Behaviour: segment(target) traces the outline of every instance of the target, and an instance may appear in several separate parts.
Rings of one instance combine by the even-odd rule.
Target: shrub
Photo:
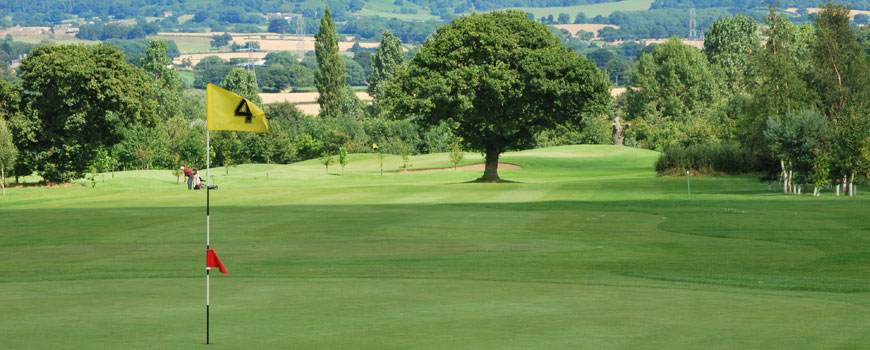
[[[761,167],[756,158],[735,143],[722,143],[720,144],[710,144],[683,146],[675,146],[667,147],[661,155],[655,166],[658,176],[677,176],[685,174],[685,170],[690,170],[693,174],[706,175],[741,174],[758,171]]]

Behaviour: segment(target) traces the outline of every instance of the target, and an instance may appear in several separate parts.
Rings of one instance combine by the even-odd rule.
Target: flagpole
[[[207,227],[207,253],[210,248],[210,191],[209,173],[210,169],[210,132],[207,128],[207,167],[206,171],[207,205],[207,221],[206,219]],[[210,307],[210,267],[206,267],[206,283],[207,287],[206,304],[206,315],[207,313],[206,332],[207,344],[209,344],[210,315],[209,311]]]

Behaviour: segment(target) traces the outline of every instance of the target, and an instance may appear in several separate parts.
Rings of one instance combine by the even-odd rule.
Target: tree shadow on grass
[[[476,179],[471,181],[465,182],[463,183],[494,183],[523,183],[521,182],[516,181],[501,179],[501,178],[497,180],[493,181],[491,180],[487,180],[481,177],[481,178]]]

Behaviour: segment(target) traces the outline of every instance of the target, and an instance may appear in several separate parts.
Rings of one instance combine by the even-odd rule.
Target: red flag
[[[217,255],[214,250],[210,249],[208,250],[207,251],[207,267],[215,267],[219,268],[220,272],[227,275],[227,271]]]

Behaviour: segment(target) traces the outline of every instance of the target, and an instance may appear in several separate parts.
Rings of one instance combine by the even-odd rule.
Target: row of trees
[[[850,27],[848,7],[828,2],[810,25],[797,26],[771,8],[763,27],[744,15],[717,20],[707,32],[704,52],[687,47],[675,39],[656,47],[638,61],[631,75],[631,86],[622,102],[622,115],[632,123],[628,139],[638,146],[661,150],[670,155],[680,154],[690,157],[705,157],[706,161],[677,161],[674,156],[665,157],[673,165],[709,164],[711,159],[746,159],[753,166],[740,168],[766,172],[765,181],[778,180],[787,192],[802,192],[802,185],[851,185],[858,176],[870,170],[870,155],[865,151],[870,140],[870,88],[866,82],[870,75],[870,58],[855,34],[867,30]],[[714,148],[723,152],[740,152],[746,154],[724,157],[712,157],[698,150],[700,145],[735,144],[740,146]],[[713,164],[706,168],[713,172],[721,171],[728,166]],[[660,171],[667,173],[668,166],[660,166]],[[671,173],[680,173],[680,169],[671,168]]]
[[[403,56],[400,39],[386,31],[376,52],[372,53],[368,90],[374,99],[370,106],[363,105],[348,87],[345,62],[338,53],[336,29],[330,12],[324,13],[316,39],[317,86],[322,111],[319,117],[302,116],[290,103],[265,106],[274,131],[268,135],[223,132],[214,134],[214,165],[227,165],[246,162],[287,162],[337,153],[341,147],[351,153],[367,151],[372,142],[388,153],[445,152],[453,144],[486,154],[485,181],[498,181],[497,160],[501,152],[544,145],[584,142],[607,142],[610,131],[605,115],[618,116],[632,125],[626,133],[626,144],[665,151],[666,163],[660,163],[659,170],[707,169],[711,172],[764,171],[768,181],[777,178],[793,192],[796,184],[821,185],[851,183],[870,168],[868,117],[868,56],[849,22],[847,8],[829,2],[811,25],[797,26],[771,9],[763,30],[753,19],[743,16],[724,18],[712,24],[703,52],[673,39],[664,44],[637,50],[641,57],[630,71],[631,86],[612,106],[607,79],[594,62],[570,51],[546,26],[528,19],[526,14],[513,11],[464,16],[437,30],[409,63]],[[117,50],[109,46],[40,46],[22,65],[21,83],[3,88],[4,116],[20,153],[12,173],[25,175],[36,169],[48,181],[72,180],[106,157],[116,159],[121,166],[177,168],[178,163],[202,166],[203,93],[181,90],[176,71],[169,69],[165,43],[153,42],[139,68],[126,64]],[[259,103],[257,80],[252,72],[234,67],[218,84]],[[272,65],[295,59],[275,54]],[[716,162],[745,165],[718,166]]]

